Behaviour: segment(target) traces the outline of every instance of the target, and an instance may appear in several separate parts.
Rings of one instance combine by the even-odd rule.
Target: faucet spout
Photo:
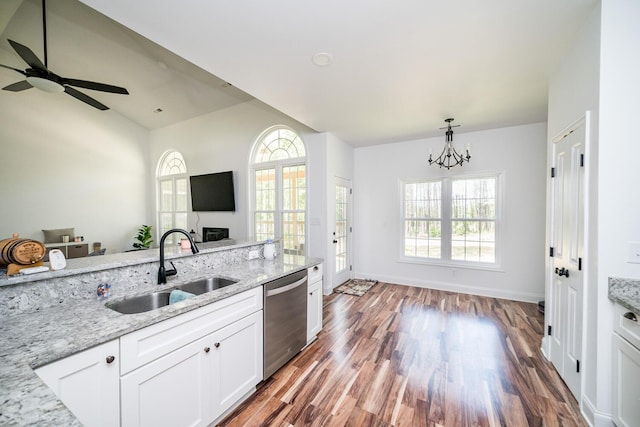
[[[199,252],[199,250],[196,245],[191,236],[186,230],[176,228],[168,231],[163,234],[160,240],[160,261],[159,259],[160,264],[158,272],[158,284],[166,283],[167,276],[177,275],[177,270],[171,261],[172,269],[167,270],[164,265],[164,243],[169,234],[176,233],[181,233],[185,235],[188,239],[190,241],[192,254],[195,254]]]

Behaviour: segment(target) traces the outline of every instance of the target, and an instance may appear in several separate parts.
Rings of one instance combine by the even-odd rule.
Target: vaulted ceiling
[[[325,0],[321,1],[261,0],[158,2],[154,0],[81,0],[115,21],[74,0],[48,0],[49,67],[58,74],[128,87],[131,96],[90,93],[115,111],[148,128],[153,129],[256,98],[316,130],[330,132],[354,146],[359,146],[440,135],[445,118],[454,116],[461,132],[546,121],[548,80],[562,56],[599,0],[462,0],[448,1],[426,0]],[[39,0],[3,0],[1,15],[11,17],[1,22],[0,63],[24,69],[24,64],[7,43],[7,37],[31,47],[38,56],[42,55],[41,5]],[[0,104],[30,101],[24,93],[0,92]],[[22,78],[12,70],[0,69],[0,85],[4,86]],[[319,53],[331,63],[317,66],[312,59]]]

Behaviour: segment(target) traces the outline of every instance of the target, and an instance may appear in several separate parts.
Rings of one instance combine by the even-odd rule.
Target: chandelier
[[[459,125],[452,126],[451,122],[455,119],[449,118],[444,121],[447,122],[447,126],[439,129],[447,129],[446,134],[446,143],[440,155],[434,160],[432,156],[431,148],[429,151],[429,165],[436,164],[447,169],[458,165],[462,166],[463,162],[465,161],[469,162],[470,158],[469,146],[466,147],[464,154],[461,154],[456,151],[453,145],[453,132],[452,127],[458,127]]]

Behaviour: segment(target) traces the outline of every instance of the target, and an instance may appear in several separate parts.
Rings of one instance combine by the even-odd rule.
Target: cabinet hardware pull
[[[217,348],[221,347],[220,346],[220,342],[217,342],[213,345]]]
[[[318,266],[314,266],[313,270],[314,268],[314,272],[315,271],[319,270],[319,267]]]
[[[624,316],[625,318],[633,321],[636,322],[638,321],[636,315],[632,312],[628,312],[624,314]]]
[[[113,363],[115,360],[115,356],[111,355],[107,357],[106,358],[106,363],[109,364]]]
[[[210,351],[210,347],[205,347],[204,349],[205,353],[209,353]]]

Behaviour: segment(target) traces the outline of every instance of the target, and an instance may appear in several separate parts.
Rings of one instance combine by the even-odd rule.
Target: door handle
[[[563,267],[559,269],[556,266],[555,271],[555,273],[560,276],[564,276],[568,278],[569,276],[569,270]]]
[[[336,244],[339,242],[337,240],[333,240],[333,243]]]

